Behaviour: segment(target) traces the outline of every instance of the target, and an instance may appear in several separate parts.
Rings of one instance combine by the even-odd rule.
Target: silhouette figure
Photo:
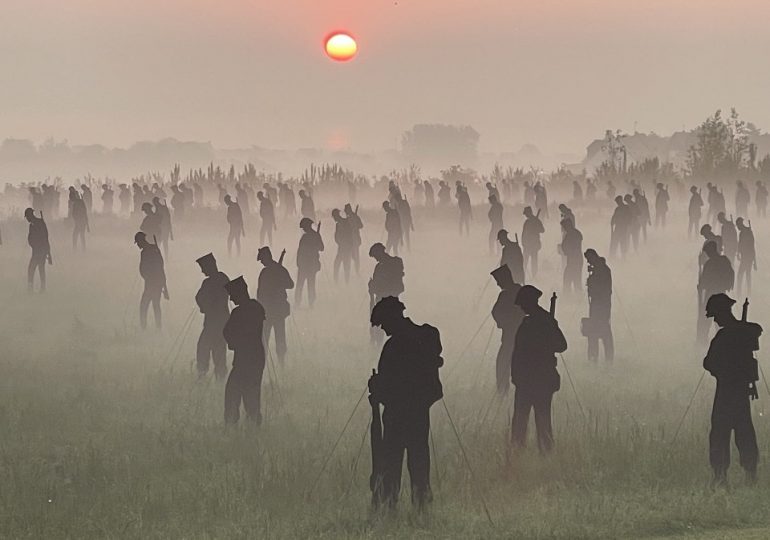
[[[458,202],[459,216],[459,231],[461,236],[464,230],[466,235],[470,235],[470,223],[472,219],[472,208],[470,198],[466,187],[460,181],[456,181],[456,192],[455,196]]]
[[[736,181],[736,190],[735,201],[736,215],[743,216],[747,216],[751,197],[750,198],[750,193],[741,180]]]
[[[151,304],[153,308],[155,325],[158,330],[162,328],[161,295],[167,300],[169,299],[163,257],[157,244],[152,244],[147,241],[146,234],[140,231],[134,237],[135,243],[141,251],[139,272],[144,281],[144,288],[140,303],[140,324],[143,331],[147,326],[147,314]]]
[[[498,241],[502,247],[502,254],[500,266],[507,266],[515,283],[521,284],[525,284],[524,257],[516,235],[516,241],[511,241],[508,236],[508,232],[504,229],[500,229],[497,234]]]
[[[321,270],[320,256],[320,252],[324,251],[324,244],[320,232],[320,228],[321,224],[319,222],[317,230],[312,229],[313,221],[308,218],[301,218],[299,226],[303,233],[300,239],[297,255],[297,284],[295,292],[295,305],[300,306],[302,301],[303,289],[307,284],[308,296],[308,305],[312,308],[316,298],[316,275]]]
[[[541,211],[544,219],[548,219],[549,216],[548,205],[547,191],[545,187],[542,183],[538,181],[533,188],[535,196],[535,200],[534,205],[540,215]]]
[[[757,181],[756,184],[755,200],[757,211],[758,216],[763,218],[766,217],[767,212],[768,196],[768,191],[767,187],[763,181]]]
[[[739,217],[734,221],[739,233],[738,240],[738,254],[739,265],[737,275],[737,291],[740,296],[742,290],[742,286],[745,280],[747,294],[751,294],[751,276],[752,272],[757,270],[755,243],[754,235],[750,225],[746,225],[743,218]]]
[[[345,283],[349,283],[351,260],[352,260],[353,238],[353,234],[349,222],[343,217],[338,209],[332,210],[332,217],[335,222],[335,231],[334,238],[337,245],[337,251],[333,265],[333,274],[335,283],[337,283],[340,266],[343,267]]]
[[[298,193],[301,201],[301,206],[300,211],[303,217],[308,219],[315,220],[315,209],[314,202],[310,194],[301,188]]]
[[[534,215],[530,206],[526,206],[523,211],[525,218],[522,230],[522,243],[524,262],[524,266],[525,272],[529,264],[529,274],[533,279],[536,277],[538,268],[538,253],[542,246],[540,235],[544,233],[545,229],[539,217],[540,212],[536,215]]]
[[[231,196],[228,194],[224,196],[223,201],[227,208],[227,212],[226,217],[229,227],[228,239],[227,243],[228,249],[228,256],[232,257],[232,247],[234,242],[236,247],[237,255],[240,256],[241,252],[241,238],[246,236],[243,218],[242,211],[238,202],[232,200]]]
[[[264,308],[266,315],[264,327],[264,339],[265,347],[269,347],[271,330],[274,336],[276,351],[279,361],[284,361],[287,350],[285,324],[285,320],[290,314],[290,307],[287,297],[287,290],[294,288],[294,283],[282,262],[285,252],[283,252],[279,261],[274,260],[269,247],[263,247],[259,249],[257,258],[264,266],[260,273],[258,280],[257,299]]]
[[[668,205],[670,198],[667,185],[666,187],[663,183],[657,183],[656,188],[655,208],[656,210],[656,227],[660,227],[665,228],[666,224],[666,217],[668,210]]]
[[[516,334],[511,366],[512,381],[515,387],[514,408],[512,423],[512,442],[515,447],[524,447],[526,443],[526,436],[530,413],[534,409],[538,446],[541,453],[548,453],[554,445],[551,418],[551,406],[553,394],[560,389],[560,377],[557,370],[555,353],[561,353],[567,349],[567,342],[553,315],[539,306],[538,301],[543,293],[532,285],[524,285],[518,292],[515,303],[521,308],[526,315],[522,321]]]
[[[563,276],[563,288],[566,293],[580,291],[582,287],[583,250],[582,247],[583,235],[569,218],[566,218],[561,221],[563,236],[561,246],[561,250],[566,260]]]
[[[574,225],[576,225],[576,219],[574,213],[571,208],[569,208],[566,204],[560,203],[558,207],[560,214],[560,222],[566,219],[570,221]]]
[[[746,321],[748,299],[744,305],[744,316],[740,322],[732,315],[732,307],[735,301],[722,293],[710,296],[706,304],[706,316],[713,319],[720,328],[712,340],[702,365],[716,380],[716,390],[711,417],[711,430],[709,436],[709,454],[715,485],[726,485],[730,456],[731,433],[735,431],[735,443],[738,449],[741,464],[750,483],[755,483],[759,453],[751,414],[750,399],[757,398],[758,364],[752,353],[759,350],[759,338],[762,332],[761,326]]]
[[[375,243],[370,247],[369,256],[377,261],[372,276],[368,283],[368,290],[370,298],[370,312],[381,299],[387,297],[397,297],[404,292],[404,267],[402,259],[388,254],[384,245],[380,243]],[[382,334],[373,327],[369,336],[373,344],[378,345],[382,339]]]
[[[600,257],[594,249],[588,248],[584,254],[588,267],[588,276],[586,284],[589,306],[589,317],[581,320],[581,332],[588,340],[587,356],[589,360],[597,362],[599,354],[599,340],[601,340],[604,350],[605,361],[610,362],[614,361],[614,340],[611,327],[611,311],[612,275],[604,257]]]
[[[232,366],[225,388],[225,423],[229,425],[237,423],[240,417],[240,406],[242,401],[248,419],[257,425],[261,425],[261,386],[265,363],[265,353],[262,340],[265,309],[258,301],[250,298],[246,282],[242,276],[227,283],[225,287],[230,299],[236,305],[223,327],[223,336],[230,350],[234,351]]]
[[[153,205],[149,202],[145,202],[141,204],[141,209],[145,216],[141,222],[139,230],[145,234],[147,238],[153,239],[153,243],[160,236],[161,232],[160,216],[154,211]]]
[[[707,320],[703,315],[703,308],[708,298],[715,294],[727,292],[733,288],[735,280],[735,275],[731,263],[727,257],[719,253],[717,243],[713,241],[707,241],[704,246],[703,251],[708,259],[704,263],[699,278],[698,285],[699,305],[698,332],[698,343],[705,343],[708,333],[709,325]]]
[[[35,217],[33,208],[27,208],[24,213],[25,218],[29,224],[28,237],[28,244],[32,251],[27,273],[28,281],[28,291],[33,293],[34,287],[34,277],[36,272],[39,272],[40,287],[40,291],[44,292],[46,288],[46,263],[53,264],[47,226],[41,213],[41,218]]]
[[[725,256],[733,263],[737,254],[738,244],[738,239],[737,230],[732,220],[727,219],[724,212],[719,212],[716,217],[718,222],[721,224],[721,233],[722,249]]]
[[[83,251],[86,249],[86,240],[85,236],[86,232],[90,232],[90,228],[87,208],[85,203],[75,189],[71,187],[70,196],[70,213],[74,226],[73,225],[72,242],[73,250],[77,250],[78,241]]]
[[[87,215],[92,214],[93,206],[93,195],[91,190],[89,186],[83,183],[81,186],[83,204],[85,205]]]
[[[382,207],[385,212],[385,228],[387,236],[386,243],[386,249],[397,255],[399,248],[403,241],[403,231],[401,218],[397,210],[391,206],[389,202],[386,201],[382,203]]]
[[[624,201],[629,213],[630,218],[629,229],[629,235],[631,239],[634,250],[636,253],[638,251],[639,239],[641,231],[641,211],[638,207],[633,196],[627,193],[624,197]]]
[[[156,196],[152,201],[155,213],[158,216],[160,233],[158,237],[158,242],[163,249],[163,253],[168,257],[168,246],[169,240],[173,240],[174,237],[170,210],[164,202],[162,203],[160,198]]]
[[[493,194],[488,197],[490,205],[488,213],[488,218],[490,222],[490,229],[488,239],[489,252],[492,253],[495,251],[497,235],[500,230],[504,229],[503,218],[503,206],[495,195]]]
[[[182,188],[178,185],[172,184],[170,188],[173,194],[172,195],[170,201],[171,206],[174,211],[174,218],[184,218],[186,209],[186,196]]]
[[[445,208],[449,206],[450,200],[451,191],[448,184],[444,180],[439,181],[438,199],[438,203],[439,207]]]
[[[261,190],[257,194],[257,198],[260,202],[260,208],[259,212],[262,220],[262,224],[260,232],[260,242],[264,244],[266,239],[269,244],[272,244],[273,238],[273,231],[277,229],[275,218],[274,207],[273,202]]]
[[[213,363],[215,377],[222,380],[227,373],[226,362],[226,344],[223,334],[223,330],[229,316],[228,292],[225,287],[230,280],[227,275],[218,270],[216,259],[213,254],[209,253],[196,260],[205,277],[195,297],[196,303],[204,317],[203,328],[197,343],[196,355],[198,375],[202,377],[208,372],[210,359]]]
[[[110,215],[113,213],[114,197],[114,190],[107,184],[103,184],[102,187],[103,192],[101,197],[102,203],[102,213],[106,215]]]
[[[692,237],[699,229],[702,212],[702,206],[704,205],[700,191],[696,186],[691,186],[690,190],[691,196],[689,201],[688,212],[689,217],[688,228],[688,238]]]
[[[633,190],[634,202],[636,209],[637,207],[640,231],[642,239],[646,244],[647,238],[647,227],[652,225],[648,200],[647,199],[644,193],[637,188]]]
[[[491,273],[501,291],[492,309],[492,316],[497,326],[502,332],[501,344],[496,358],[496,372],[497,390],[500,395],[506,395],[510,386],[509,376],[516,333],[523,318],[524,314],[515,302],[521,284],[515,283],[509,268],[503,265]]]
[[[433,187],[430,181],[426,180],[423,183],[424,189],[425,207],[430,210],[434,209],[435,205],[435,196]]]
[[[355,210],[353,210],[351,204],[347,203],[344,208],[345,217],[351,232],[352,241],[351,246],[351,258],[353,262],[356,274],[359,275],[360,271],[360,247],[362,243],[361,232],[363,228],[363,223],[358,214],[358,205]]]
[[[399,193],[398,192],[395,203],[401,225],[403,241],[407,249],[410,250],[411,246],[411,233],[415,230],[413,222],[410,204],[406,198]]]
[[[122,215],[127,215],[131,213],[131,193],[128,186],[125,184],[119,184],[119,191],[120,189],[119,195],[120,211]]]
[[[279,203],[284,212],[284,218],[292,217],[296,215],[296,203],[294,193],[290,186],[285,183],[278,183],[278,191]]]
[[[615,196],[616,207],[611,218],[611,228],[610,255],[615,256],[619,253],[621,257],[625,257],[628,250],[628,246],[631,232],[631,225],[632,215],[622,196]]]
[[[405,450],[407,454],[407,465],[410,476],[412,503],[418,509],[423,509],[431,501],[429,440],[430,420],[430,406],[444,396],[438,369],[443,366],[442,349],[439,330],[427,324],[417,325],[404,315],[405,306],[395,297],[386,297],[379,301],[372,310],[370,320],[373,327],[380,327],[389,337],[382,350],[377,371],[369,381],[373,403],[384,405],[382,438],[383,462],[380,477],[374,480],[373,504],[376,508],[384,504],[391,508],[396,506],[401,485],[402,465]]]

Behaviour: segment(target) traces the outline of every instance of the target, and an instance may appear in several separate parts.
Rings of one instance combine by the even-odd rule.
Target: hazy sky
[[[745,117],[770,130],[770,31],[770,2],[764,0],[117,0],[0,0],[0,138],[66,138],[71,142],[116,145],[171,136],[186,140],[210,141],[218,147],[259,145],[268,147],[345,146],[364,151],[395,147],[403,130],[418,122],[472,124],[482,135],[482,150],[507,151],[531,141],[547,152],[582,152],[585,145],[608,128],[666,133],[695,124],[715,109],[736,106]],[[350,30],[359,41],[359,56],[350,64],[336,64],[324,56],[322,38],[336,27]]]

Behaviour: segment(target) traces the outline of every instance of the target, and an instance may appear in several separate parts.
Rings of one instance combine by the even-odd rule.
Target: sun
[[[327,55],[333,60],[341,62],[349,61],[355,57],[357,53],[357,44],[353,36],[346,32],[333,32],[325,39],[325,50]]]

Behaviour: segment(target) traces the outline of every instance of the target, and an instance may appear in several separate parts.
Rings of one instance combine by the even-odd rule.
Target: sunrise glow
[[[333,60],[343,62],[348,61],[354,58],[357,52],[357,44],[354,38],[349,34],[342,32],[336,32],[327,37],[325,44],[325,49],[328,56]]]

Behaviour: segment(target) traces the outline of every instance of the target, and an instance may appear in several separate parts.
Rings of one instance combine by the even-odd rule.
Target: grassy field
[[[408,315],[441,329],[446,363],[442,376],[448,406],[473,470],[468,467],[441,402],[432,407],[434,505],[425,516],[412,513],[405,490],[397,515],[371,516],[369,510],[368,405],[365,400],[353,411],[379,354],[368,345],[366,282],[372,260],[363,261],[362,276],[335,290],[328,273],[334,253],[328,245],[316,311],[296,310],[288,325],[290,353],[285,366],[270,364],[263,391],[264,426],[223,428],[223,386],[212,380],[198,381],[191,362],[201,321],[197,314],[188,333],[183,331],[201,277],[193,259],[213,248],[227,274],[244,274],[253,293],[258,270],[254,230],[240,259],[227,260],[219,221],[212,232],[193,222],[179,232],[167,265],[172,299],[164,305],[165,327],[161,333],[137,331],[138,259],[130,224],[96,223],[87,256],[70,254],[66,229],[52,228],[55,261],[46,295],[26,295],[23,224],[6,224],[0,259],[0,344],[0,536],[7,538],[606,538],[766,538],[770,536],[770,471],[761,465],[758,486],[746,487],[735,455],[730,490],[710,490],[706,434],[714,383],[707,377],[675,442],[672,438],[700,375],[702,352],[694,348],[694,263],[699,243],[681,241],[682,223],[672,223],[673,241],[654,233],[646,249],[624,262],[612,263],[617,284],[613,318],[619,358],[614,366],[588,364],[578,326],[587,309],[583,297],[561,299],[558,316],[571,344],[564,359],[574,382],[574,393],[561,361],[562,386],[553,403],[557,450],[545,459],[532,450],[510,456],[506,446],[512,399],[494,398],[494,358],[499,337],[486,317],[496,294],[492,285],[483,289],[495,258],[486,255],[486,225],[477,224],[471,239],[456,240],[453,221],[420,230],[411,254],[405,255]],[[551,221],[543,253],[542,275],[537,283],[548,295],[560,282],[555,224]],[[766,409],[770,397],[764,393],[754,410],[762,457],[770,453]],[[584,246],[606,251],[606,227],[583,218]],[[761,324],[770,314],[768,292],[757,284],[751,316]],[[292,271],[297,232],[286,225],[274,248],[288,247],[287,265]],[[379,215],[366,231],[368,244],[379,239]],[[759,257],[768,240],[757,231]],[[351,413],[352,417],[334,452],[330,452]],[[767,276],[760,257],[760,278]]]

